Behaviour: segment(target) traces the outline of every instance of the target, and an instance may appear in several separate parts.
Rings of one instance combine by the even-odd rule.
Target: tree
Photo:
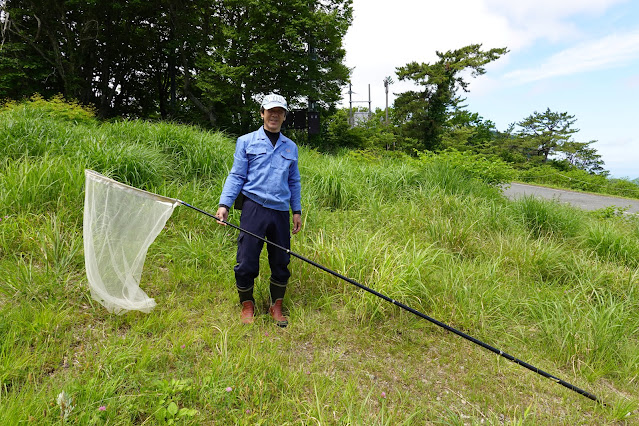
[[[48,97],[60,92],[59,88],[52,80],[47,78],[50,74],[50,68],[43,63],[37,53],[27,45],[20,43],[13,43],[8,34],[0,48],[0,98],[9,99],[20,99],[29,94],[36,92]]]
[[[4,23],[0,56],[0,97],[20,97],[43,91],[45,96],[60,93],[66,97],[96,106],[100,117],[120,116],[176,118],[184,121],[199,122],[237,132],[245,132],[258,122],[257,105],[262,94],[275,91],[287,96],[293,108],[309,98],[316,108],[326,108],[338,100],[350,72],[343,62],[345,54],[341,41],[352,20],[352,0],[289,0],[284,6],[276,0],[160,0],[156,2],[121,0],[0,0],[0,19]],[[27,74],[32,75],[29,84],[15,85]]]
[[[400,94],[396,99],[394,104],[405,135],[420,140],[422,149],[434,150],[440,147],[441,137],[450,109],[454,108],[463,100],[456,95],[460,89],[467,93],[469,83],[465,80],[468,70],[471,77],[476,77],[485,73],[485,65],[497,59],[509,51],[505,48],[496,48],[485,51],[481,50],[481,44],[474,44],[455,50],[444,53],[436,52],[439,60],[433,64],[412,62],[402,67],[397,67],[397,75],[400,81],[409,80],[422,87],[422,91],[408,91]]]
[[[239,132],[247,131],[256,124],[259,97],[271,91],[277,91],[288,99],[292,107],[305,105],[306,100],[317,101],[317,108],[327,108],[341,99],[341,88],[349,78],[349,70],[343,63],[345,52],[342,46],[342,40],[352,20],[352,0],[325,0],[321,1],[289,0],[283,8],[280,2],[272,0],[219,0],[213,6],[217,25],[221,30],[216,33],[206,51],[198,52],[196,68],[200,70],[192,81],[193,90],[200,95],[204,105],[216,111],[220,118],[220,126]]]
[[[514,151],[518,151],[528,155],[528,162],[537,158],[539,163],[546,163],[564,169],[577,168],[592,174],[608,175],[608,171],[603,168],[604,163],[594,147],[590,146],[597,141],[581,142],[573,140],[573,135],[580,130],[573,127],[577,120],[574,115],[570,115],[566,112],[553,112],[548,108],[543,113],[535,112],[521,121],[509,127],[510,139],[513,143],[505,148]],[[521,127],[518,131],[514,132],[515,125]]]
[[[32,45],[22,40],[16,32],[12,22],[13,18],[21,13],[21,9],[17,6],[9,12],[7,0],[0,0],[0,98],[19,99],[32,94],[36,91],[45,95],[52,95],[60,91],[60,86],[53,75],[50,64],[44,62],[38,50]],[[33,19],[23,25],[33,27],[33,32],[39,32],[40,21]]]
[[[159,94],[155,81],[158,74],[167,69],[166,41],[171,33],[167,2],[134,2],[123,0],[115,0],[107,2],[72,0],[45,0],[36,2],[28,0],[9,0],[4,6],[6,20],[7,36],[13,45],[18,45],[38,67],[48,70],[46,77],[32,86],[31,93],[24,89],[23,97],[46,88],[45,94],[60,93],[68,98],[96,106],[101,117],[120,115],[150,116],[156,113]],[[27,67],[26,62],[21,60],[14,67],[24,72]],[[5,70],[7,61],[1,61],[0,72]]]
[[[597,153],[596,149],[589,146],[598,141],[593,140],[589,142],[580,142],[570,141],[565,143],[562,150],[566,161],[574,167],[589,172],[587,173],[596,174],[607,175],[609,172],[603,168],[604,163],[601,159],[601,155]]]
[[[497,132],[495,125],[492,121],[483,119],[478,113],[472,113],[466,110],[456,108],[450,115],[444,127],[441,139],[442,148],[452,148],[461,151],[472,151],[476,153],[484,152],[486,147],[493,141]]]
[[[576,121],[575,117],[565,112],[562,113],[554,112],[547,108],[546,112],[540,113],[537,111],[516,124],[521,128],[516,135],[523,139],[536,148],[537,154],[543,158],[543,163],[547,162],[549,157],[559,151],[563,151],[566,143],[569,142],[573,134],[580,130],[571,127]]]
[[[490,143],[486,145],[483,151],[488,154],[493,154],[505,161],[510,163],[514,166],[530,166],[531,157],[534,153],[536,159],[536,148],[529,146],[529,142],[520,137],[515,134],[515,124],[511,123],[505,131],[496,131]]]

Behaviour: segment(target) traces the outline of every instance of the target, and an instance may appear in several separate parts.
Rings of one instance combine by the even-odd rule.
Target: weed
[[[556,424],[613,424],[635,420],[639,374],[638,221],[615,210],[590,215],[556,203],[530,199],[508,202],[492,184],[482,183],[481,170],[450,166],[456,155],[426,161],[341,154],[326,155],[300,147],[305,228],[292,239],[293,250],[378,291],[601,396],[613,409],[597,408],[588,400],[508,362],[297,259],[291,263],[292,276],[285,302],[291,322],[287,330],[274,327],[261,304],[252,327],[240,327],[233,273],[237,233],[191,211],[178,209],[148,252],[142,280],[145,290],[159,303],[152,312],[112,316],[90,298],[82,258],[83,169],[91,166],[118,179],[214,211],[233,154],[234,142],[225,135],[172,124],[135,121],[99,122],[77,106],[49,105],[41,101],[7,106],[0,111],[0,343],[0,424],[55,423],[67,412],[67,421],[82,424],[477,424],[481,423]],[[267,272],[257,278],[256,296],[268,298]],[[56,402],[61,388],[68,394],[63,407]],[[238,223],[239,213],[232,211],[230,220]]]

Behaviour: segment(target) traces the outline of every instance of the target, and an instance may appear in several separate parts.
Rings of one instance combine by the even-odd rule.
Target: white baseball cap
[[[287,101],[283,96],[276,94],[272,93],[265,96],[262,101],[261,106],[266,110],[268,110],[276,107],[280,107],[287,111],[288,111]]]

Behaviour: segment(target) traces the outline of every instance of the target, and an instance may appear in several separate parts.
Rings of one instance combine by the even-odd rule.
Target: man
[[[298,150],[296,144],[280,132],[288,108],[285,98],[276,94],[269,94],[263,98],[260,110],[264,125],[255,131],[237,139],[233,166],[225,182],[216,216],[226,221],[229,213],[229,208],[239,196],[243,199],[240,227],[282,247],[290,249],[290,208],[293,212],[293,235],[301,230],[301,183],[298,165]],[[234,269],[240,303],[242,307],[240,318],[243,324],[253,323],[255,302],[253,295],[254,280],[259,275],[259,258],[263,245],[262,241],[241,231],[238,237],[237,263]],[[282,314],[282,305],[290,272],[288,268],[290,253],[268,244],[267,248],[269,264],[271,272],[270,283],[271,304],[269,312],[276,324],[281,327],[288,326],[288,319]]]

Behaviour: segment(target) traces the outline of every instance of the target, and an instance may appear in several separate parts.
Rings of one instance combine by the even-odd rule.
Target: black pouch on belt
[[[241,210],[244,202],[245,197],[243,193],[240,192],[234,203],[234,209]]]

